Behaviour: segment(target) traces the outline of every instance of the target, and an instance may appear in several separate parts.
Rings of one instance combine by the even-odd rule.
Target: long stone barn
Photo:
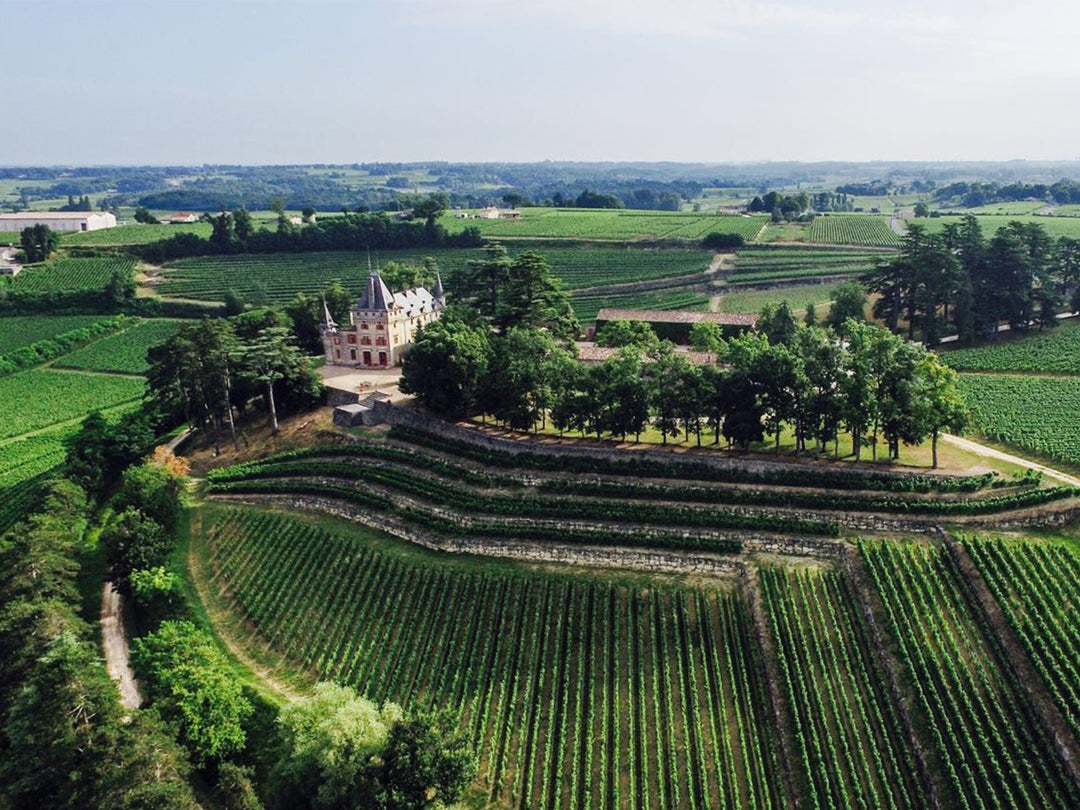
[[[642,310],[605,308],[600,310],[596,318],[597,332],[605,323],[618,320],[647,322],[660,338],[683,344],[689,343],[691,327],[698,323],[713,323],[720,326],[725,337],[730,337],[755,328],[758,318],[757,314],[739,313],[707,312],[677,310]]]

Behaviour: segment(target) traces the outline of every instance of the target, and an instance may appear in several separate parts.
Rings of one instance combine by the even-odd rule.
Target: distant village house
[[[167,224],[191,224],[199,221],[199,215],[188,212],[179,212],[174,214],[163,217],[161,221]]]
[[[430,292],[424,287],[417,287],[393,294],[376,271],[372,271],[363,294],[350,311],[350,325],[340,327],[333,320],[325,304],[321,328],[327,364],[356,366],[363,368],[384,368],[400,364],[405,352],[412,343],[420,327],[438,319],[446,303],[441,279],[437,273],[434,289]]]

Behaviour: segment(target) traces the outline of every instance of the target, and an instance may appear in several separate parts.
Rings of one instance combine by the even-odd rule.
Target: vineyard
[[[165,341],[175,334],[179,327],[179,321],[163,319],[143,321],[122,332],[98,340],[65,356],[55,363],[56,367],[135,374],[143,374],[148,366],[146,356],[149,348]]]
[[[1080,605],[1080,557],[1073,548],[1064,544],[1028,541],[1018,542],[972,537],[964,539],[964,543],[1012,628],[1021,641],[1074,734],[1080,735],[1080,623],[1077,612]]]
[[[0,410],[5,416],[0,426],[0,439],[16,437],[57,423],[80,419],[92,409],[103,409],[139,399],[143,393],[144,381],[140,378],[111,375],[95,375],[46,369],[32,369],[0,379]]]
[[[1080,421],[1080,378],[965,373],[960,375],[960,384],[976,426],[987,437],[1033,451],[1067,463],[1080,464],[1080,432],[1076,428]]]
[[[989,371],[1080,374],[1080,323],[1067,321],[1057,328],[1041,333],[978,347],[945,352],[942,357],[952,367],[961,371]]]
[[[834,292],[839,282],[832,283],[793,285],[760,290],[740,290],[734,285],[723,290],[720,305],[720,312],[737,312],[758,313],[767,304],[776,304],[785,300],[794,311],[801,311],[812,305],[819,308],[816,313],[820,319],[825,317],[827,304],[832,300]]]
[[[888,220],[884,217],[860,215],[817,216],[811,225],[809,238],[811,242],[827,244],[843,244],[888,247],[899,245],[900,237],[891,227]]]
[[[877,254],[864,251],[803,250],[774,248],[756,248],[740,251],[737,255],[734,273],[727,279],[729,284],[749,283],[825,276],[846,275],[856,276],[869,272],[880,259],[887,258],[888,254]]]
[[[961,575],[944,547],[886,541],[860,543],[860,550],[888,616],[888,623],[909,676],[953,798],[946,806],[969,808],[1076,808],[1080,794],[1040,729],[1018,683],[1003,664],[982,620],[966,598]]]
[[[597,209],[523,208],[521,219],[457,219],[450,213],[444,214],[442,222],[452,233],[468,227],[478,227],[483,235],[492,237],[565,238],[635,241],[660,240],[699,240],[711,232],[741,235],[747,241],[753,241],[768,221],[768,217],[689,213]]]
[[[22,347],[76,330],[85,328],[104,320],[107,316],[95,315],[53,316],[43,315],[0,317],[0,357]]]
[[[1027,214],[1017,215],[979,215],[978,220],[985,237],[990,237],[1000,228],[1012,222],[1019,222],[1025,224],[1036,224],[1042,226],[1049,236],[1056,238],[1063,236],[1080,239],[1080,217],[1058,216],[1039,216]],[[921,219],[918,224],[924,225],[928,233],[938,233],[949,223],[961,223],[961,216],[941,216],[941,217]]]
[[[91,258],[60,258],[36,265],[28,265],[21,273],[8,283],[13,291],[22,292],[47,292],[104,289],[115,272],[131,273],[135,265],[134,259],[118,256]]]
[[[467,567],[417,554],[404,557],[369,547],[354,532],[345,537],[275,513],[223,509],[208,534],[211,564],[224,597],[290,660],[323,678],[349,684],[377,700],[391,699],[409,707],[451,707],[481,756],[480,782],[501,805],[522,808],[643,808],[784,807],[774,728],[766,712],[759,655],[743,599],[714,590],[596,580],[478,564]],[[295,632],[306,623],[313,632]]]
[[[667,310],[692,310],[701,311],[707,309],[708,296],[686,288],[673,288],[646,292],[596,294],[587,292],[574,294],[571,298],[571,303],[578,319],[583,324],[594,320],[600,309],[607,308]]]
[[[912,751],[887,692],[885,676],[875,661],[873,646],[848,578],[834,571],[761,568],[760,579],[771,622],[774,643],[812,807],[863,808],[921,808],[928,804],[917,778]]]
[[[169,264],[157,290],[164,295],[209,300],[221,300],[230,288],[249,301],[258,293],[273,302],[287,302],[298,292],[317,293],[338,279],[351,291],[360,290],[368,276],[368,254],[359,252],[307,253],[204,257],[180,260]],[[581,248],[545,247],[536,248],[551,262],[555,274],[567,290],[688,275],[706,270],[713,255],[709,251],[671,249]],[[377,267],[388,261],[419,264],[427,257],[433,258],[442,271],[449,293],[453,295],[453,278],[472,260],[482,259],[482,250],[445,249],[378,251],[370,254],[371,264]],[[511,246],[508,251],[514,257],[526,248]]]
[[[184,233],[192,233],[204,238],[209,237],[212,231],[211,224],[199,222],[190,224],[129,224],[94,231],[65,233],[62,237],[62,245],[67,246],[121,246],[146,244],[165,239]]]

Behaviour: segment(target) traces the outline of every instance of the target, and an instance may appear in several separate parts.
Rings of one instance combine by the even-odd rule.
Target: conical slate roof
[[[436,277],[433,292],[433,296],[436,306],[440,307],[445,305],[445,296],[440,274],[436,270]]]
[[[376,270],[372,270],[369,276],[365,290],[363,294],[358,301],[355,310],[389,311],[393,303],[393,296],[381,278]]]
[[[325,299],[322,300],[323,308],[322,326],[331,329],[338,327],[331,315],[325,300]]]

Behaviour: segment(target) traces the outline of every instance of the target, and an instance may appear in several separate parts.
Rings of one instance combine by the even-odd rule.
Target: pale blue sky
[[[742,2],[719,0],[287,0],[0,0],[0,74],[5,78],[0,163],[297,163],[381,160],[672,160],[687,161],[873,159],[1074,159],[1080,157],[1080,51],[1075,45],[1080,6],[1070,0],[1017,0]]]

